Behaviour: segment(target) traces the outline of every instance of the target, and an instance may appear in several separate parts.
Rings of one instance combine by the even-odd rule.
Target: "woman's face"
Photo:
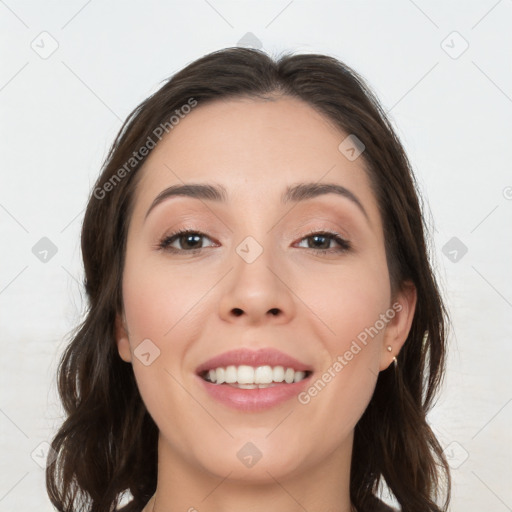
[[[361,156],[347,148],[346,136],[313,109],[299,100],[286,97],[272,101],[241,99],[199,105],[153,150],[142,168],[129,227],[123,282],[124,311],[116,326],[120,357],[131,362],[143,400],[160,431],[164,456],[175,464],[225,477],[265,481],[350,459],[353,429],[369,403],[380,371],[387,368],[407,337],[415,304],[414,290],[391,297],[382,223]],[[223,199],[210,196],[168,195],[153,203],[166,188],[194,184],[221,188]],[[207,361],[239,348],[249,352],[213,362]],[[328,184],[336,186],[339,193],[313,193]],[[232,383],[210,383],[203,378],[211,373],[212,379],[226,379]],[[238,387],[237,381],[252,383],[255,377],[258,383],[246,389]],[[194,233],[171,238],[177,230],[189,230]],[[286,375],[296,383],[282,382],[281,365]],[[299,183],[312,188],[292,193]]]

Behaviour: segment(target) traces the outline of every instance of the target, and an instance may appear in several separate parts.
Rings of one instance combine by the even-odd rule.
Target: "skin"
[[[259,511],[350,511],[349,480],[354,428],[371,399],[379,372],[387,368],[407,338],[417,301],[414,287],[408,284],[392,298],[381,220],[362,157],[350,162],[337,148],[346,135],[306,104],[295,98],[277,97],[270,101],[238,99],[197,106],[152,152],[142,168],[129,227],[123,282],[124,310],[116,322],[119,357],[132,364],[141,395],[160,432],[158,449],[159,463],[157,490],[143,512],[187,511],[218,512],[238,510]],[[397,302],[402,308],[307,405],[294,398],[266,411],[256,412],[236,411],[212,399],[196,380],[195,369],[207,359],[231,349],[274,347],[314,367],[313,382],[347,351],[358,335],[373,324]],[[303,182],[337,183],[350,190],[361,202],[369,218],[349,199],[330,194],[294,204],[281,205],[280,196],[287,186]],[[145,219],[146,212],[157,195],[168,186],[192,182],[222,184],[230,196],[226,203],[183,197],[170,198],[157,205]],[[205,233],[200,253],[187,253],[187,238],[172,243],[179,255],[157,249],[161,239],[182,227]],[[328,239],[321,247],[331,249],[330,254],[318,254],[309,233],[334,230],[350,241],[353,249],[336,253],[337,243]],[[238,255],[235,248],[249,235],[261,245],[263,253],[250,265]],[[160,355],[146,367],[133,352],[147,338],[160,350]],[[249,441],[263,454],[251,469],[240,462],[236,453]]]

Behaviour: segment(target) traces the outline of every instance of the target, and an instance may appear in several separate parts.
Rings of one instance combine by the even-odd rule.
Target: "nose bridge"
[[[253,322],[257,322],[270,316],[288,317],[293,314],[293,301],[278,268],[283,267],[278,263],[277,250],[271,246],[271,236],[260,235],[260,240],[250,234],[235,246],[232,256],[232,269],[229,284],[221,300],[220,313],[225,319],[245,316]]]

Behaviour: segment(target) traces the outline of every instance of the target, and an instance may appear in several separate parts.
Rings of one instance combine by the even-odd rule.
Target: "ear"
[[[131,362],[132,358],[131,349],[127,329],[125,323],[125,319],[118,313],[116,316],[115,326],[115,330],[116,342],[119,354],[121,358],[126,362]]]
[[[381,362],[380,363],[380,371],[387,369],[393,361],[393,357],[397,357],[409,334],[413,319],[417,300],[417,293],[416,288],[412,282],[408,281],[402,285],[400,290],[396,295],[391,307],[395,314],[386,327],[383,341]],[[387,348],[391,346],[391,351]]]

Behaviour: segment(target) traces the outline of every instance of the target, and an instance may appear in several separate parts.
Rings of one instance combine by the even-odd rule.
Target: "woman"
[[[356,511],[391,510],[376,495],[385,482],[404,512],[445,511],[450,500],[450,474],[442,449],[425,419],[445,371],[446,314],[427,255],[422,216],[410,166],[400,142],[374,96],[356,73],[335,59],[324,55],[287,55],[275,61],[258,50],[231,48],[209,54],[187,66],[132,112],[114,143],[88,203],[81,236],[89,311],[63,355],[59,371],[59,388],[67,417],[52,443],[59,457],[47,470],[47,491],[57,510],[113,511],[125,491],[133,496],[125,512],[261,510]]]

